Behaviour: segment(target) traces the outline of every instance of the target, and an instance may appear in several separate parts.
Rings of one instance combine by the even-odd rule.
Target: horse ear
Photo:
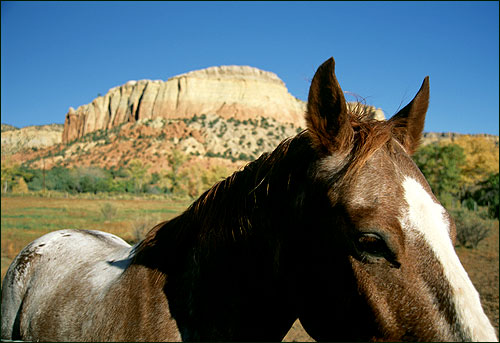
[[[417,149],[420,144],[420,142],[424,126],[425,118],[429,102],[429,77],[426,76],[417,94],[411,102],[397,113],[390,120],[393,124],[393,133],[405,148],[411,156]]]
[[[352,140],[353,130],[349,120],[347,109],[347,105],[342,90],[339,85],[334,72],[335,66],[334,58],[330,58],[321,65],[316,72],[311,83],[308,98],[306,117],[307,127],[311,135],[313,144],[317,151],[326,154],[345,149]]]

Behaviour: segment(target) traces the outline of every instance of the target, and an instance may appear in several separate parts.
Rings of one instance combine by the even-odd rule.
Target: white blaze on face
[[[487,317],[482,309],[479,296],[455,252],[449,233],[450,228],[448,219],[446,217],[444,208],[433,200],[429,193],[425,190],[421,184],[411,177],[405,177],[403,184],[405,199],[409,206],[408,211],[399,219],[403,229],[410,237],[412,233],[422,235],[442,266],[445,276],[449,282],[457,314],[459,318],[461,328],[475,341],[497,341],[495,331]]]

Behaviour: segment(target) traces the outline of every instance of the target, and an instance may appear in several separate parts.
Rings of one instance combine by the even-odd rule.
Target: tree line
[[[413,157],[415,162],[426,178],[436,196],[445,207],[450,208],[464,207],[470,210],[476,210],[480,207],[486,207],[488,216],[498,220],[499,192],[498,154],[495,162],[475,152],[469,157],[462,146],[455,144],[443,144],[433,143],[420,148]]]
[[[2,179],[2,193],[22,193],[46,191],[57,191],[71,194],[90,193],[96,194],[101,193],[126,193],[138,195],[143,194],[162,194],[183,197],[197,197],[205,190],[229,175],[231,170],[223,166],[218,165],[207,168],[200,163],[185,164],[189,157],[175,149],[168,157],[170,169],[162,172],[149,173],[150,165],[137,159],[130,160],[126,166],[106,169],[95,166],[66,168],[57,166],[47,170],[30,168],[22,165],[11,163],[7,160],[2,161],[1,175]]]

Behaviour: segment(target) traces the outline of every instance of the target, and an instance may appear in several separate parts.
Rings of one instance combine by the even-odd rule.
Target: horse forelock
[[[392,160],[398,159],[397,155],[399,155],[405,150],[393,132],[394,124],[390,121],[370,119],[364,109],[360,108],[357,112],[350,112],[349,118],[354,133],[346,149],[340,149],[320,159],[317,171],[318,176],[323,179],[338,193],[337,185],[342,184],[349,188],[357,179],[370,176],[363,172],[363,168],[373,155],[377,152],[381,150]]]

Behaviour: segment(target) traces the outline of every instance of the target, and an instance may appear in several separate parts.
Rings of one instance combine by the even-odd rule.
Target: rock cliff
[[[70,108],[66,116],[62,141],[66,143],[96,130],[109,129],[123,123],[155,118],[174,119],[190,118],[196,115],[215,114],[227,119],[231,117],[245,120],[261,116],[274,119],[281,123],[291,123],[303,127],[303,115],[306,104],[292,96],[276,74],[247,66],[220,66],[190,72],[173,77],[166,81],[150,80],[130,81],[121,86],[110,89],[108,93],[93,100],[92,103],[81,106],[76,109]]]
[[[30,126],[19,129],[9,125],[2,124],[1,145],[1,150],[2,154],[10,154],[27,149],[42,149],[56,144],[61,143],[61,135],[63,131],[63,126],[60,124],[53,124],[38,126]]]

